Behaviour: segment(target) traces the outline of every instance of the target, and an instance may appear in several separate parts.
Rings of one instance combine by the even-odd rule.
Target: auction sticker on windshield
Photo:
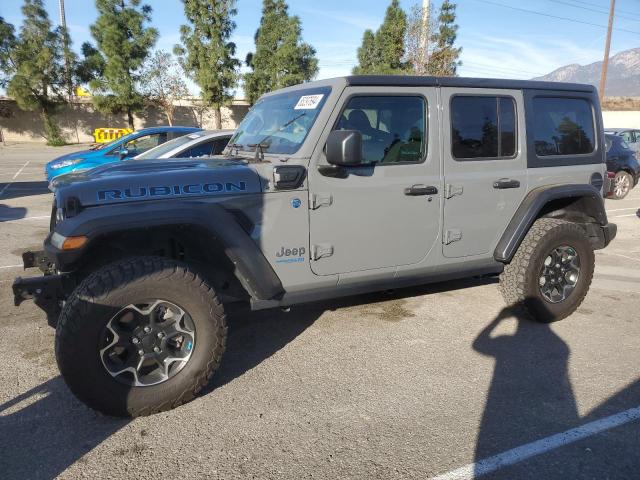
[[[317,94],[315,95],[306,95],[301,97],[298,102],[294,108],[295,110],[312,109],[316,109],[320,103],[324,96],[324,94]]]

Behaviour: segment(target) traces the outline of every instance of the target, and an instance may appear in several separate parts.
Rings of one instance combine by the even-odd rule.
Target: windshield
[[[166,142],[151,149],[133,158],[136,160],[151,159],[156,159],[160,158],[165,154],[177,147],[184,145],[192,141],[201,137],[201,135],[195,134],[189,134],[174,139]]]
[[[331,91],[330,87],[319,87],[278,94],[264,98],[254,105],[240,125],[229,143],[229,147],[236,148],[240,150],[255,150],[260,144],[264,153],[285,154],[293,154],[301,147]]]

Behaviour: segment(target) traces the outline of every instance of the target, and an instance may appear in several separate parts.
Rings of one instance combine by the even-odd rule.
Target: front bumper
[[[23,253],[24,269],[36,267],[43,271],[44,275],[24,278],[18,276],[13,283],[12,288],[15,306],[20,306],[23,301],[31,300],[46,313],[49,324],[54,327],[60,313],[63,302],[75,286],[73,275],[66,273],[54,273],[53,266],[49,261],[43,251]]]

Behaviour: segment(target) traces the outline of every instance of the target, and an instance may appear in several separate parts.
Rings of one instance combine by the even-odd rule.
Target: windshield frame
[[[332,93],[333,88],[329,85],[323,85],[286,91],[264,96],[253,105],[234,133],[223,153],[228,154],[233,151],[254,153],[260,149],[264,155],[296,155],[304,145],[314,127]],[[251,122],[256,108],[263,103],[287,96],[292,97],[298,101],[303,97],[312,95],[324,95],[314,109],[296,109],[294,102],[291,107],[291,117],[288,122],[283,125],[279,125],[277,129],[273,131],[261,131],[254,134],[250,134],[242,130],[243,125]],[[315,111],[315,115],[308,126],[304,135],[300,140],[295,149],[286,152],[278,151],[270,151],[268,147],[260,148],[257,143],[242,141],[242,134],[253,137],[258,137],[261,142],[275,137],[280,132],[282,128],[288,126],[289,122],[295,121],[297,116],[301,117],[309,111]],[[240,144],[240,147],[235,147],[234,144]]]

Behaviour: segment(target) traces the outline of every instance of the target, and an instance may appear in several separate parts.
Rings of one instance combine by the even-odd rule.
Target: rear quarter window
[[[538,96],[533,99],[534,130],[533,134],[534,138],[535,152],[538,157],[555,156],[568,156],[590,154],[594,152],[596,141],[593,111],[590,101],[585,98],[567,98]]]

